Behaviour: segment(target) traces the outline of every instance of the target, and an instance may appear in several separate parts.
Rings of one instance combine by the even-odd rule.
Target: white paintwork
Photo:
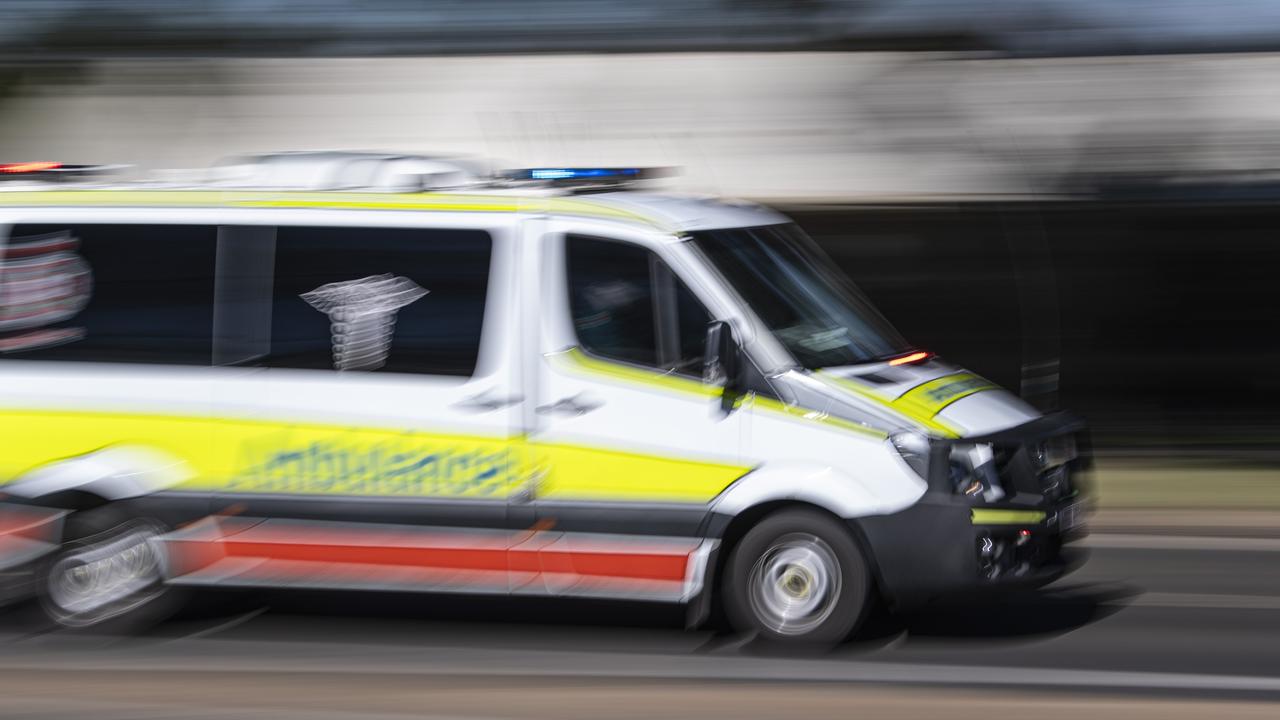
[[[744,201],[730,201],[710,196],[683,195],[648,192],[621,191],[587,196],[594,202],[661,220],[662,225],[681,231],[768,225],[788,222],[788,218],[764,206]]]
[[[803,460],[804,450],[800,448],[785,454],[776,447],[769,447],[782,458],[765,464],[730,487],[711,504],[712,509],[720,514],[736,515],[752,507],[776,501],[796,501],[822,507],[841,517],[854,517],[892,512],[907,506],[923,493],[923,483],[913,483],[914,477],[888,466],[872,467],[857,475],[848,472],[845,462],[823,463]],[[821,450],[820,443],[806,442],[804,448]],[[803,433],[782,433],[792,440]],[[866,447],[861,454],[871,455],[877,451]],[[766,422],[761,425],[774,432],[780,431]],[[904,486],[902,491],[894,491],[899,481]],[[752,418],[753,424],[760,421],[757,415]],[[832,445],[839,445],[839,439],[833,439]],[[851,454],[857,453],[853,448],[848,448]]]
[[[938,415],[939,419],[951,425],[958,426],[966,430],[968,434],[980,435],[992,432],[1035,419],[1039,414],[1034,408],[1019,398],[1004,390],[982,392],[962,398],[944,408]]]
[[[192,473],[183,460],[149,447],[139,446],[114,446],[73,458],[58,461],[26,473],[4,487],[5,492],[16,497],[35,498],[70,490],[88,491],[109,500],[114,500],[140,496],[174,486],[190,478]]]

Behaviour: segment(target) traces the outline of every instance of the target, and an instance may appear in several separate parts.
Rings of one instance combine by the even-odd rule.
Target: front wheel
[[[814,510],[782,510],[763,519],[742,538],[729,557],[722,589],[725,611],[735,629],[774,641],[823,645],[838,643],[848,637],[860,623],[872,598],[872,583],[867,561],[851,533],[833,518]]]

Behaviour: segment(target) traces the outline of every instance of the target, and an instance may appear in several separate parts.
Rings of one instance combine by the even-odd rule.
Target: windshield
[[[694,242],[798,362],[808,369],[863,363],[902,354],[912,348],[809,237],[794,225],[774,225],[759,227],[690,232]]]

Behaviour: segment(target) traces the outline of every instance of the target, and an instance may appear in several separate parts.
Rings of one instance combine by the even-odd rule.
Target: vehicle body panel
[[[690,603],[713,584],[720,543],[735,519],[784,503],[803,503],[848,521],[872,552],[888,593],[912,585],[897,578],[930,552],[959,569],[936,587],[969,584],[977,515],[908,466],[889,439],[902,431],[953,442],[1035,423],[1036,411],[978,376],[938,359],[899,367],[882,362],[812,371],[796,367],[783,347],[684,234],[693,230],[783,223],[786,218],[752,205],[616,192],[568,198],[498,192],[417,194],[79,190],[35,193],[0,192],[0,233],[15,224],[167,224],[223,226],[475,229],[492,236],[492,259],[477,366],[471,377],[303,370],[272,367],[197,367],[0,360],[0,433],[10,440],[0,458],[0,479],[13,499],[34,505],[72,490],[191,526],[166,538],[174,554],[173,583],[361,587],[631,597]],[[569,234],[633,244],[655,254],[713,318],[727,322],[762,384],[725,406],[722,387],[693,378],[595,357],[579,343],[568,307],[563,246]],[[923,542],[902,542],[903,529],[930,522],[936,507],[941,514]],[[1024,526],[1047,527],[1052,508]]]

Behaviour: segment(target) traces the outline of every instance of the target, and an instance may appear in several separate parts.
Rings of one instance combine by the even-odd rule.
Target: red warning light
[[[922,351],[918,351],[888,361],[889,366],[895,366],[919,362],[927,359],[932,355],[928,352]]]
[[[36,161],[32,162],[8,163],[0,164],[0,173],[7,174],[17,174],[32,173],[56,169],[62,167],[62,163],[58,162],[42,161]]]

